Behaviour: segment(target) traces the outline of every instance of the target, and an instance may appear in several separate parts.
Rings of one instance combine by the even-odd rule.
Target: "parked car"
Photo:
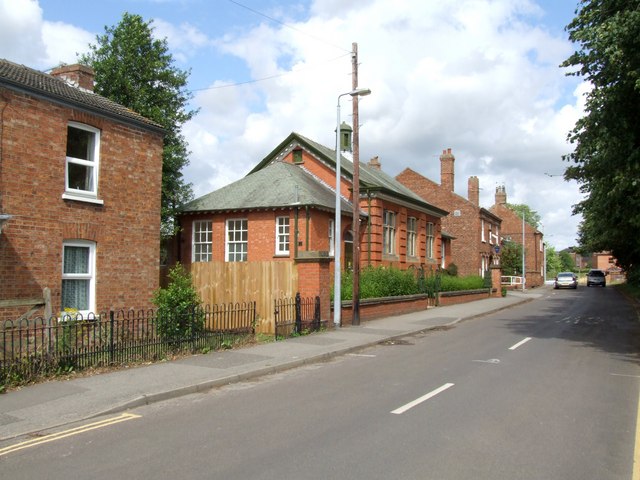
[[[577,276],[572,272],[559,272],[555,278],[554,285],[554,289],[565,288],[570,288],[577,289]]]
[[[587,286],[589,287],[593,285],[598,286],[606,287],[606,274],[603,270],[593,269],[588,272],[587,277]]]

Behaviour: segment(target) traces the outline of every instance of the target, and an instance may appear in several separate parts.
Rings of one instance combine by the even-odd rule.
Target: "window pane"
[[[89,259],[90,251],[89,247],[75,246],[64,246],[63,273],[68,274],[89,274]]]
[[[248,241],[247,219],[246,219],[242,219],[238,220],[227,220],[227,261],[247,261]]]
[[[68,164],[68,188],[87,191],[93,191],[93,167],[82,165],[69,161]]]
[[[67,151],[66,156],[84,160],[93,161],[93,144],[94,134],[86,130],[75,128],[70,126],[68,127],[67,142]]]
[[[203,262],[212,260],[212,221],[196,221],[193,225],[193,262]]]
[[[62,284],[62,309],[69,308],[80,310],[89,310],[89,296],[90,280],[75,280],[63,279]]]

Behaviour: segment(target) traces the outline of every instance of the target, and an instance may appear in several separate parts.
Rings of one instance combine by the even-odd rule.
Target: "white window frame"
[[[396,213],[390,210],[384,210],[383,215],[383,254],[388,255],[396,255]]]
[[[226,262],[243,262],[248,260],[248,220],[245,218],[234,218],[232,219],[227,219],[225,230],[225,258]],[[229,247],[238,246],[241,248],[239,252]],[[240,235],[240,239],[236,238],[238,233]],[[235,227],[240,226],[240,228]]]
[[[62,293],[62,285],[65,280],[84,280],[89,282],[89,301],[88,309],[78,309],[78,313],[86,318],[89,313],[95,313],[95,297],[96,275],[96,243],[91,241],[81,240],[68,240],[63,242],[62,256],[61,303],[64,297]],[[64,263],[66,247],[75,247],[88,248],[89,253],[88,266],[88,271],[81,273],[65,273],[65,267]],[[60,305],[63,311],[62,314],[64,314],[64,305]]]
[[[434,259],[435,235],[435,224],[429,221],[426,226],[426,258],[430,259]]]
[[[329,237],[329,247],[328,252],[329,256],[334,256],[335,254],[335,225],[334,219],[330,219],[329,222],[328,239]]]
[[[275,224],[275,244],[276,248],[275,253],[276,256],[288,256],[290,253],[290,216],[277,216]]]
[[[417,250],[417,228],[418,222],[416,217],[407,217],[407,257],[416,258],[418,257]]]
[[[98,190],[100,159],[100,139],[101,133],[99,129],[83,124],[76,122],[68,122],[67,129],[71,128],[88,132],[92,135],[92,144],[88,148],[87,155],[90,159],[84,159],[67,156],[65,156],[65,191],[61,198],[100,204],[104,204],[102,200],[98,199]],[[73,188],[69,185],[70,166],[79,165],[91,170],[91,189],[88,190]],[[68,132],[67,134],[67,143],[68,141]]]
[[[496,224],[495,227],[495,234],[493,234],[493,244],[498,245],[499,245],[500,241],[499,240],[499,228]]]
[[[486,243],[485,230],[485,223],[483,219],[481,219],[481,241],[484,243]]]
[[[213,222],[210,220],[195,220],[192,225],[192,263],[201,262],[208,262],[212,261],[212,249],[213,227]]]

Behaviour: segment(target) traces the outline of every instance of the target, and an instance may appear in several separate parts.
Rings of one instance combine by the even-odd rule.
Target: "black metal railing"
[[[276,341],[283,338],[300,335],[326,327],[326,321],[321,320],[320,303],[320,297],[310,298],[302,298],[298,292],[294,298],[275,299],[274,303],[275,329],[275,337]]]
[[[40,317],[30,320],[5,321],[0,324],[0,385],[26,381],[37,377],[100,366],[129,364],[144,361],[152,361],[182,352],[206,351],[229,347],[254,335],[256,320],[256,302],[199,307],[179,316],[159,314],[157,310],[132,311],[111,311],[86,316],[65,314],[61,317],[44,318]],[[179,326],[173,329],[162,328],[168,324]]]

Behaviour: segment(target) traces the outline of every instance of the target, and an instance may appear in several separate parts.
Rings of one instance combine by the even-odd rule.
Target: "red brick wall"
[[[150,299],[158,284],[162,137],[158,135],[60,105],[4,89],[0,91],[0,137],[1,141],[0,186],[0,211],[12,215],[0,236],[0,300],[41,297],[44,286],[51,288],[53,312],[59,311],[62,268],[62,244],[64,240],[80,239],[96,241],[96,311],[111,308],[145,308],[150,306]],[[70,120],[101,129],[98,198],[104,201],[104,205],[61,199],[65,188],[65,166],[67,125]]]
[[[456,291],[456,295],[452,295],[440,294],[438,302],[438,306],[445,306],[465,303],[479,300],[491,297],[487,288],[487,291],[475,293],[471,293],[459,294]]]
[[[544,279],[542,269],[544,253],[540,247],[540,243],[543,239],[542,234],[528,223],[525,223],[525,257],[526,279],[526,287],[536,287],[544,284]],[[501,236],[506,237],[511,237],[512,241],[522,245],[522,217],[519,216],[504,204],[497,203],[489,209],[497,215],[502,218]]]
[[[414,298],[404,298],[375,300],[371,301],[361,300],[360,305],[360,317],[361,321],[373,320],[379,318],[394,316],[421,311],[433,306],[433,299],[429,299],[424,296],[418,296]],[[350,325],[352,320],[352,304],[342,305],[341,315],[342,325]]]
[[[481,215],[479,206],[410,169],[406,169],[395,178],[400,182],[430,203],[450,212],[447,216],[442,218],[442,230],[455,237],[451,243],[451,261],[457,265],[459,275],[479,275],[482,264],[481,257],[490,255],[491,246],[488,240],[488,222],[485,222],[485,243],[481,239]],[[460,211],[458,216],[455,212]]]
[[[295,236],[296,209],[276,210],[257,211],[219,214],[190,214],[181,217],[180,247],[180,256],[179,261],[184,264],[191,264],[192,252],[192,228],[195,221],[212,221],[213,237],[212,241],[213,245],[212,252],[213,260],[220,261],[225,261],[226,230],[226,220],[231,219],[247,219],[248,231],[248,261],[289,261],[294,258],[296,237]],[[328,232],[330,220],[334,218],[332,213],[313,209],[308,212],[303,208],[297,211],[297,244],[298,252],[305,251],[321,251],[328,252],[329,246],[329,239]],[[290,236],[290,255],[276,255],[276,218],[282,216],[289,216]],[[343,227],[350,219],[343,217]]]

